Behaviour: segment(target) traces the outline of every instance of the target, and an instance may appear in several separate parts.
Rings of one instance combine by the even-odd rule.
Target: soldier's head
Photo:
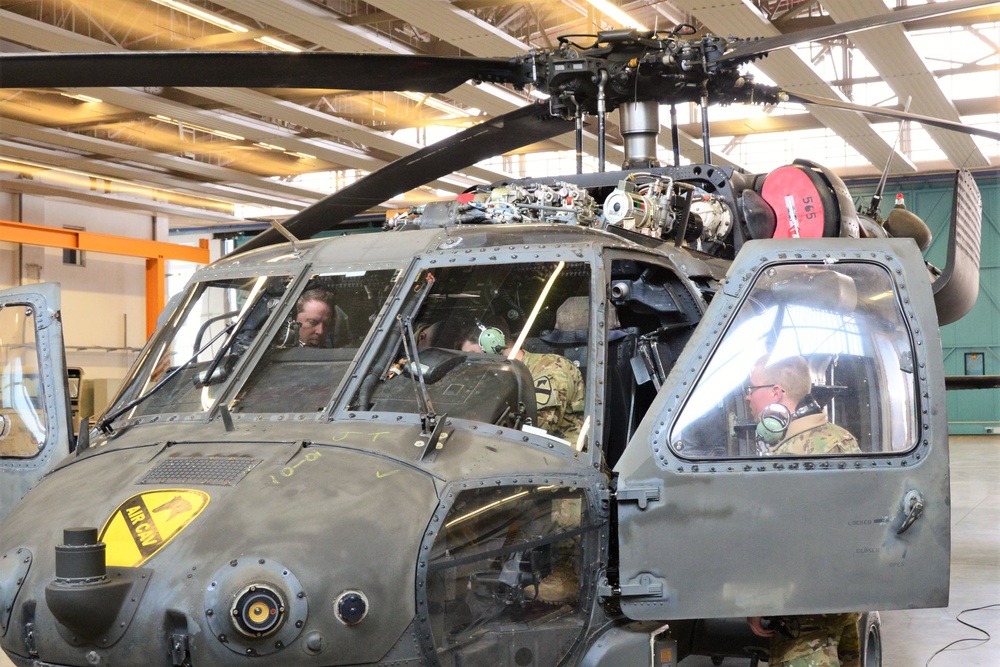
[[[459,329],[462,333],[461,339],[456,347],[464,352],[483,352],[491,354],[502,354],[508,349],[510,342],[509,329],[503,321],[495,318],[481,320],[475,319],[463,324]]]
[[[812,382],[808,362],[801,356],[796,355],[773,360],[771,355],[765,355],[757,360],[753,367],[745,390],[747,399],[755,420],[759,420],[761,412],[767,405],[777,403],[785,406],[793,414],[801,402],[811,390]]]
[[[301,345],[309,347],[319,347],[324,345],[331,334],[334,317],[333,295],[328,291],[320,289],[312,289],[304,292],[296,302],[296,321],[300,324],[299,333],[299,341]]]
[[[440,342],[442,330],[444,329],[443,322],[438,321],[427,323],[418,323],[414,329],[414,336],[418,349],[423,349],[429,347],[441,347]]]

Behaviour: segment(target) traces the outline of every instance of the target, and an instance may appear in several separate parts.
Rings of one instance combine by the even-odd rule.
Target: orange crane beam
[[[0,220],[0,241],[23,244],[144,258],[146,259],[146,330],[147,338],[155,329],[157,317],[165,305],[165,260],[175,260],[206,264],[210,261],[208,239],[201,239],[198,247],[96,233]]]

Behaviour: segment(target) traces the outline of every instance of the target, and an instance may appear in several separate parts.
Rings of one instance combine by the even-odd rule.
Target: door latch
[[[895,534],[900,535],[907,531],[917,519],[921,516],[924,506],[922,495],[917,490],[910,490],[905,494],[902,504],[906,517],[901,526],[897,530]]]

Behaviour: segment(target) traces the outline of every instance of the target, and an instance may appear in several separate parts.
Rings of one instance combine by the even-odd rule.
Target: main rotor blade
[[[0,54],[0,88],[87,87],[236,87],[263,88],[311,88],[438,93],[446,92],[469,80],[527,84],[530,72],[515,59],[322,52],[199,52],[177,51],[156,52],[125,51],[108,53],[32,53]]]
[[[321,200],[312,206],[294,215],[284,222],[284,227],[298,238],[304,239],[323,231],[335,228],[344,221],[399,194],[490,157],[557,136],[573,129],[574,121],[551,116],[544,104],[531,104],[490,120],[401,158]],[[234,254],[284,241],[282,236],[272,228],[263,232],[235,250]]]
[[[744,42],[736,46],[715,61],[746,60],[801,43],[811,42],[841,36],[874,28],[943,15],[996,4],[999,0],[955,0],[946,2],[917,6],[889,12],[881,15],[863,18],[838,24]]]
[[[788,101],[803,104],[808,104],[854,111],[900,120],[910,120],[926,125],[967,134],[973,134],[1000,141],[1000,132],[985,129],[947,120],[896,110],[855,104],[839,100],[786,91],[782,91],[780,95],[787,96]]]

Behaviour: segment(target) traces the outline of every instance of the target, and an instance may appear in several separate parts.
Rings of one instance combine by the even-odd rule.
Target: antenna
[[[290,232],[278,221],[273,219],[269,221],[272,227],[278,231],[283,236],[291,242],[294,254],[299,257],[300,253],[297,244],[300,240]]]
[[[880,220],[879,208],[887,178],[889,168],[906,121],[901,119],[898,131],[891,149],[889,156],[882,172],[881,177],[866,214],[873,219]],[[904,113],[908,112],[912,98],[908,96],[904,109]]]

